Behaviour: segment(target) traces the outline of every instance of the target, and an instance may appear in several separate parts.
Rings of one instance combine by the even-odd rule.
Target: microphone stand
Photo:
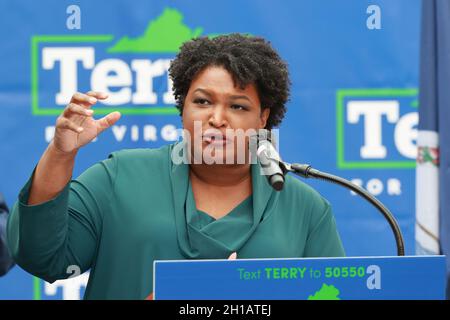
[[[337,176],[314,169],[310,165],[304,164],[290,164],[279,160],[280,167],[285,175],[288,172],[292,172],[295,174],[304,178],[314,178],[323,180],[343,186],[355,192],[367,200],[379,210],[387,220],[394,234],[397,247],[397,256],[404,256],[404,240],[400,229],[396,220],[390,211],[376,198],[363,188],[347,180]]]

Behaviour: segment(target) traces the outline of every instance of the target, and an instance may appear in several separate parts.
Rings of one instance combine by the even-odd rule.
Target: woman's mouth
[[[222,146],[230,144],[232,141],[224,136],[218,135],[209,135],[205,134],[207,135],[203,135],[203,141],[210,145],[217,146]]]

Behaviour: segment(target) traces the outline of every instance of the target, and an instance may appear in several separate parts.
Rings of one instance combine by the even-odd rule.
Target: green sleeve
[[[17,263],[25,270],[49,282],[67,278],[74,273],[67,267],[79,268],[82,274],[91,267],[95,259],[102,228],[103,215],[108,213],[114,186],[114,179],[117,168],[115,156],[94,165],[76,179],[67,184],[64,188],[55,198],[43,203],[35,205],[27,205],[33,174],[21,191],[8,220],[7,233],[9,249]]]
[[[313,223],[308,236],[305,249],[305,257],[341,257],[346,255],[340,238],[330,204],[326,200],[322,200],[325,202],[325,210],[316,220],[312,219]]]

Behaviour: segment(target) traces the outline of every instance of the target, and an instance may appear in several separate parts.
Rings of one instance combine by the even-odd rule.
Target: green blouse
[[[189,177],[189,164],[173,164],[170,155],[175,143],[156,149],[140,149],[124,150],[112,153],[108,159],[94,165],[70,183],[53,199],[39,205],[27,205],[32,175],[21,191],[8,220],[8,245],[17,263],[28,272],[50,282],[69,277],[73,271],[67,272],[69,266],[76,265],[84,272],[90,269],[90,276],[84,299],[144,299],[153,291],[153,260],[208,259],[226,259],[232,252],[237,252],[239,258],[278,258],[343,256],[344,252],[329,203],[311,188],[292,176],[287,176],[284,188],[281,192],[274,191],[259,171],[260,164],[251,165],[253,193],[225,216],[216,220],[204,212],[197,211]]]

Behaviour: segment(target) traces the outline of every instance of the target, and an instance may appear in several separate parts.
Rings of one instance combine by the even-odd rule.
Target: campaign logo
[[[418,89],[343,89],[337,91],[336,99],[337,125],[336,129],[337,145],[337,166],[341,169],[367,169],[390,168],[415,168],[417,154],[418,118]]]
[[[172,83],[168,76],[168,68],[183,42],[202,35],[203,30],[200,26],[192,29],[183,23],[183,15],[175,9],[167,8],[155,19],[150,21],[142,36],[132,37],[125,36],[117,38],[113,35],[34,35],[31,40],[31,90],[33,115],[59,115],[74,93],[92,90],[109,93],[109,98],[96,104],[96,115],[102,115],[116,110],[126,115],[165,115],[178,114],[178,110],[174,107],[175,102],[172,92]],[[208,34],[212,38],[218,34]]]

